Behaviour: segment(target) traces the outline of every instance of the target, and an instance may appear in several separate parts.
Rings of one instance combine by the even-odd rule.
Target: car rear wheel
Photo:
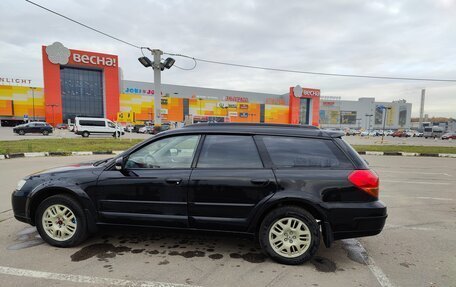
[[[315,254],[318,249],[320,242],[320,233],[319,226],[315,219],[312,215],[302,208],[291,206],[286,206],[274,210],[265,217],[261,225],[259,232],[259,236],[260,244],[265,252],[274,260],[280,263],[291,265],[296,265],[301,264],[311,259]]]
[[[19,130],[18,133],[20,135],[25,135],[25,131],[23,130]]]
[[[88,131],[84,131],[82,134],[82,137],[89,137],[89,132]]]
[[[35,218],[36,225],[41,238],[46,242],[51,245],[59,247],[68,247],[75,246],[82,242],[87,236],[87,222],[83,210],[77,201],[70,197],[65,195],[55,195],[46,199],[38,206]]]

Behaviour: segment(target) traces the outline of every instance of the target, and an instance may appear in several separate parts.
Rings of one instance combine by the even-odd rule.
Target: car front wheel
[[[82,137],[89,137],[89,132],[85,131],[82,133]]]
[[[23,130],[19,130],[18,134],[19,132],[19,135],[25,135],[25,131]]]
[[[37,229],[42,239],[49,244],[58,247],[68,247],[75,246],[82,242],[87,236],[87,222],[83,210],[77,201],[70,197],[65,195],[55,195],[46,199],[38,206],[35,218]]]
[[[45,130],[41,133],[45,136],[49,135],[49,131]]]
[[[265,217],[261,225],[259,232],[259,236],[260,244],[265,252],[274,260],[280,263],[291,265],[298,265],[310,260],[318,250],[320,242],[320,233],[319,226],[314,217],[303,208],[291,206],[286,206],[274,210]]]

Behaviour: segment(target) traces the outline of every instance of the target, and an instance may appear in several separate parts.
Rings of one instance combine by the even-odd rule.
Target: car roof
[[[340,137],[344,135],[344,133],[339,131],[334,131],[322,130],[314,126],[304,125],[276,124],[244,123],[201,123],[184,126],[184,128],[171,130],[163,132],[163,134],[184,133],[215,133],[238,134],[236,133],[255,134],[282,135],[299,136],[318,137],[329,138]]]

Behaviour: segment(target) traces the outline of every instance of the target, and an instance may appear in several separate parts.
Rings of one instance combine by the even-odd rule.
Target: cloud
[[[456,56],[454,52],[456,17],[456,4],[447,0],[436,1],[388,0],[365,1],[361,0],[289,1],[268,0],[186,1],[181,0],[153,1],[132,0],[125,2],[109,0],[98,1],[84,0],[76,1],[64,0],[60,1],[36,0],[41,4],[134,44],[215,60],[281,68],[322,72],[442,78],[456,78]],[[404,98],[413,103],[413,114],[418,115],[420,88],[427,88],[429,96],[425,105],[433,115],[456,117],[456,83],[444,89],[449,83],[411,82],[324,77],[253,70],[199,63],[195,70],[185,71],[173,68],[164,72],[162,78],[165,83],[282,94],[287,92],[289,87],[298,84],[304,87],[320,88],[323,95],[338,95],[345,99],[356,99],[360,97],[374,97],[380,101]],[[0,24],[0,65],[5,76],[26,76],[40,79],[42,75],[41,60],[41,45],[58,41],[70,48],[117,54],[126,80],[153,81],[151,69],[144,69],[136,60],[141,54],[139,50],[117,42],[21,1],[0,1],[0,9],[6,11]],[[178,66],[191,67],[193,63],[189,59],[176,58]]]

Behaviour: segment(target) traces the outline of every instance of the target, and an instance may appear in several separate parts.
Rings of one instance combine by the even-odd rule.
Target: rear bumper
[[[373,201],[375,202],[357,203],[331,203],[327,208],[327,217],[329,225],[331,229],[333,239],[335,240],[358,237],[370,236],[379,234],[382,230],[385,224],[387,216],[387,207],[380,201]]]

